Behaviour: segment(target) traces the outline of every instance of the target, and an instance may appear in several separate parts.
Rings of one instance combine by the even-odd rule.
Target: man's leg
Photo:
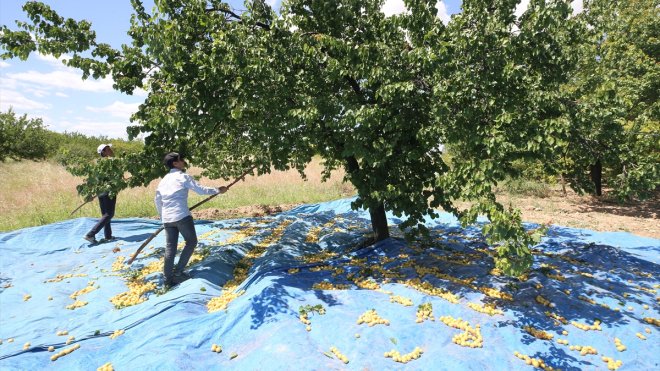
[[[164,259],[164,276],[166,285],[170,285],[172,282],[174,262],[175,257],[177,248],[178,239],[179,231],[175,223],[164,223],[164,230],[166,234],[166,241]]]
[[[102,206],[102,211],[104,215],[107,215],[107,220],[104,226],[104,235],[106,240],[110,240],[112,237],[111,219],[114,217],[116,204],[116,198],[105,197],[105,201],[103,201],[104,206]]]
[[[196,246],[198,242],[193,219],[192,216],[189,216],[177,222],[179,230],[181,234],[184,238],[186,242],[185,246],[180,255],[179,260],[176,267],[176,272],[183,272],[188,262],[191,257]]]
[[[109,220],[109,216],[107,213],[107,206],[109,199],[108,195],[99,195],[98,197],[100,209],[101,209],[102,216],[93,228],[85,235],[85,239],[91,242],[95,241],[95,236],[99,231],[105,227]]]

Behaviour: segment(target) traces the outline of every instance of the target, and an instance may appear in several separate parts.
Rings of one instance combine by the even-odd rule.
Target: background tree
[[[41,118],[28,119],[26,115],[17,117],[15,112],[11,108],[6,112],[0,112],[0,162],[4,162],[8,159],[19,160],[25,159],[32,160],[38,160],[45,159],[49,154],[53,148],[53,144],[50,140],[49,134]]]
[[[565,89],[569,103],[562,148],[557,152],[563,155],[557,160],[560,171],[565,173],[574,189],[602,196],[603,184],[608,185],[619,198],[648,197],[660,184],[660,104],[657,99],[660,89],[660,9],[656,0],[605,1],[601,0],[591,0],[584,3],[584,11],[579,17],[585,25],[583,32],[585,36],[575,50],[579,63]]]
[[[158,0],[152,15],[147,13],[139,0],[132,0],[135,11],[129,33],[134,41],[118,50],[97,42],[88,22],[65,20],[42,3],[30,2],[24,7],[32,23],[19,25],[22,30],[12,31],[3,26],[0,42],[6,51],[2,56],[26,58],[33,50],[51,54],[72,53],[66,64],[82,69],[84,78],[111,75],[118,90],[129,93],[139,86],[150,93],[132,119],[137,124],[128,129],[130,137],[146,134],[143,153],[118,158],[101,168],[83,164],[76,173],[89,177],[79,191],[84,194],[98,191],[92,177],[100,172],[126,172],[132,175],[112,187],[117,188],[145,184],[164,173],[159,157],[176,148],[212,178],[233,176],[256,164],[258,173],[296,168],[304,178],[303,168],[316,155],[323,157],[326,176],[341,166],[359,194],[353,206],[369,209],[376,242],[389,237],[385,210],[407,217],[401,226],[410,232],[423,231],[424,215],[436,216],[439,205],[460,217],[464,223],[474,222],[478,213],[485,213],[492,222],[484,228],[491,243],[502,243],[496,258],[498,267],[509,273],[519,273],[532,263],[528,246],[539,239],[522,229],[519,213],[496,202],[491,188],[506,174],[512,159],[541,154],[548,121],[556,116],[554,88],[564,81],[570,62],[564,47],[571,35],[570,7],[566,1],[532,1],[526,14],[519,21],[513,16],[516,0],[466,0],[461,14],[446,28],[437,17],[436,0],[405,0],[409,13],[386,18],[381,11],[383,0],[291,0],[284,3],[278,16],[263,0],[246,2],[247,10],[239,15],[219,0]],[[440,142],[458,147],[460,160],[451,167],[443,161]],[[452,203],[460,197],[478,201],[468,212],[460,212]]]
[[[574,68],[575,58],[568,51],[577,39],[577,27],[570,18],[571,10],[567,2],[531,1],[527,10],[519,19],[514,13],[518,0],[493,2],[483,1],[464,1],[462,13],[453,17],[448,27],[450,46],[448,52],[451,57],[438,74],[434,91],[436,103],[433,116],[439,119],[436,125],[443,142],[451,146],[453,159],[451,169],[438,177],[438,186],[453,197],[474,201],[473,206],[462,214],[463,222],[474,222],[479,214],[486,214],[492,222],[484,228],[490,242],[505,241],[498,249],[498,266],[506,271],[520,271],[531,265],[531,255],[528,248],[532,241],[522,229],[519,210],[505,208],[495,200],[494,187],[509,177],[519,176],[516,162],[538,160],[554,152],[558,132],[557,123],[563,112],[559,88],[566,80],[566,72]]]
[[[49,158],[66,167],[86,163],[99,158],[97,151],[97,147],[102,143],[111,143],[116,154],[121,155],[125,153],[138,153],[143,149],[143,144],[141,140],[135,140],[129,141],[119,138],[109,138],[105,136],[90,136],[75,132],[69,132],[61,133],[49,131],[53,148],[52,152],[49,154]]]
[[[68,167],[70,171],[98,158],[97,148],[100,143],[112,143],[116,154],[136,154],[142,151],[143,143],[139,140],[128,141],[116,138],[112,139],[102,136],[89,136],[74,132],[59,133],[49,130],[43,123],[41,118],[28,119],[27,115],[19,116],[10,108],[7,112],[0,113],[0,161],[4,162],[8,159],[21,160],[25,159],[34,160],[51,160]],[[85,171],[78,175],[86,175]]]

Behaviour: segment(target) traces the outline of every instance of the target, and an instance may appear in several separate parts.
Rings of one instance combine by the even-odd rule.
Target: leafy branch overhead
[[[359,194],[353,206],[370,210],[375,241],[389,237],[385,210],[407,218],[401,227],[410,232],[424,231],[424,215],[436,216],[438,206],[456,214],[466,224],[475,222],[478,214],[489,216],[491,224],[483,228],[492,244],[498,244],[497,267],[514,275],[531,266],[530,245],[539,241],[540,233],[527,233],[521,225],[519,212],[496,203],[493,188],[514,171],[513,161],[550,158],[558,133],[557,122],[563,119],[565,100],[559,93],[577,62],[573,50],[581,35],[581,19],[572,17],[569,1],[531,1],[528,10],[518,19],[514,14],[516,0],[464,0],[463,9],[445,26],[437,15],[436,0],[405,1],[409,12],[387,18],[381,11],[383,0],[290,0],[276,14],[264,0],[247,1],[244,13],[232,10],[226,3],[210,0],[158,0],[150,14],[139,0],[131,0],[135,10],[128,33],[134,41],[118,50],[97,41],[89,23],[62,18],[44,4],[30,1],[23,7],[32,22],[19,24],[18,32],[3,26],[0,41],[4,51],[2,58],[26,58],[32,52],[66,56],[68,65],[82,69],[84,77],[112,76],[116,89],[128,93],[144,88],[149,94],[132,119],[129,136],[145,135],[144,153],[79,167],[77,174],[88,178],[80,192],[90,194],[100,191],[95,173],[122,178],[108,186],[114,191],[146,183],[164,173],[158,157],[168,151],[177,150],[212,178],[231,178],[256,165],[258,173],[295,168],[304,178],[304,168],[315,155],[323,158],[326,176],[341,167]],[[473,201],[472,208],[460,212],[453,204],[458,199]],[[451,162],[443,153],[443,145],[453,150]]]

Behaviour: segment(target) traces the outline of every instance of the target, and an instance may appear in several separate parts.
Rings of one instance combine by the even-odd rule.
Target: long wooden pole
[[[71,216],[77,211],[83,207],[83,206],[92,201],[93,201],[96,196],[95,196],[90,199],[86,201],[79,206],[70,213],[70,217]]]
[[[130,258],[127,262],[127,265],[131,265],[138,255],[146,245],[158,235],[165,228],[162,226],[151,235],[142,244]],[[225,187],[228,189],[242,179],[249,173],[253,171],[256,166],[254,166],[248,170]],[[189,210],[192,210],[214,198],[221,193],[216,193],[197,203],[189,208]]]

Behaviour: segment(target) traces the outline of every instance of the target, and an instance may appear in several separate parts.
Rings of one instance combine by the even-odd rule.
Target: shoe
[[[104,238],[100,240],[101,243],[105,243],[110,242],[117,240],[118,239],[114,236],[109,237],[111,238]]]
[[[184,278],[189,279],[193,277],[187,273],[183,271],[174,270],[174,276],[186,277]]]
[[[92,244],[96,244],[99,242],[94,238],[96,237],[85,235],[83,238]]]
[[[179,284],[191,278],[192,277],[188,274],[184,272],[175,272],[175,273],[172,278],[172,282],[175,284]]]

